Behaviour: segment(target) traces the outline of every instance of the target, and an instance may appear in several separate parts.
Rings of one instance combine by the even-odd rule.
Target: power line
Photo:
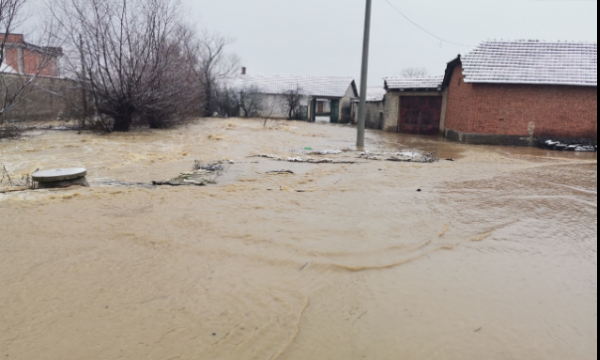
[[[389,0],[385,0],[391,7],[403,17],[419,29],[443,43],[470,48],[472,47],[471,45],[467,45],[460,43],[446,40],[440,37],[426,29],[414,21],[401,11]]]

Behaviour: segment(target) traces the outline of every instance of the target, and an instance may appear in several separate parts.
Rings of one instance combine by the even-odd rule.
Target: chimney
[[[242,67],[242,75],[247,75],[247,68],[246,67]]]

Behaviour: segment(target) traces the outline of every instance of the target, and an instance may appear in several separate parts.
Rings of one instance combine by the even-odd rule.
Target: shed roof
[[[412,79],[410,78],[385,78],[385,88],[388,90],[399,90],[403,91],[410,90],[428,90],[430,89],[441,90],[444,77],[442,76],[435,76],[437,77],[417,78]]]
[[[518,41],[494,41],[485,42],[461,58],[467,83],[529,84],[552,85],[597,86],[597,70],[598,66],[597,43],[567,42]]]
[[[254,74],[250,75],[242,75],[238,83],[242,88],[256,87],[261,92],[267,94],[283,94],[299,87],[302,92],[308,96],[336,97],[340,98],[345,97],[351,86],[356,97],[358,93],[353,77],[347,77],[304,76],[296,75],[263,75]]]
[[[384,100],[386,94],[386,90],[384,88],[380,87],[368,87],[367,92],[367,101],[370,102],[379,102]]]

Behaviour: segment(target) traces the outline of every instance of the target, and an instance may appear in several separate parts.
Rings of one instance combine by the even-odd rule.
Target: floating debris
[[[350,160],[343,160],[321,159],[317,159],[309,157],[305,158],[299,157],[292,157],[294,158],[289,158],[288,157],[287,162],[299,163],[322,164],[356,164],[356,161]]]
[[[264,154],[258,155],[250,156],[250,158],[264,158],[271,159],[277,161],[284,161],[294,163],[299,163],[322,164],[356,164],[357,162],[353,160],[342,160],[322,159],[318,159],[310,157],[289,157],[286,159],[276,155]]]
[[[268,171],[267,174],[274,175],[280,175],[289,174],[294,175],[295,173],[293,171],[289,170],[278,170],[274,171]]]
[[[541,147],[552,150],[564,151],[587,152],[597,152],[597,145],[595,145],[573,142],[567,143],[559,141],[548,140],[548,141],[539,144]]]
[[[222,160],[205,164],[197,160],[196,160],[194,165],[194,169],[197,170],[205,170],[211,172],[217,172],[219,173],[225,170],[224,168],[224,164],[234,165],[233,164],[235,163],[231,160]]]
[[[319,155],[323,156],[338,155],[342,154],[344,152],[341,150],[322,150],[318,151],[311,151],[306,154],[309,155]]]
[[[284,160],[279,156],[271,154],[261,154],[259,155],[254,155],[249,157],[252,158],[265,158],[280,161]]]
[[[224,161],[213,162],[208,164],[203,164],[197,161],[196,161],[194,166],[195,170],[191,172],[182,173],[178,176],[174,178],[162,181],[154,181],[151,183],[155,186],[161,186],[165,185],[170,186],[205,186],[213,184],[217,184],[216,179],[221,176],[224,169],[222,165]]]
[[[393,154],[387,153],[374,153],[364,152],[359,155],[359,158],[368,160],[379,161],[401,162],[420,163],[434,163],[439,161],[439,158],[434,156],[435,152],[430,153],[423,156],[419,155],[415,153],[397,153]]]
[[[161,186],[165,185],[170,186],[206,186],[210,184],[216,184],[216,180],[210,178],[204,177],[209,175],[213,175],[214,173],[202,170],[191,173],[183,173],[177,177],[169,180],[159,181],[153,181],[152,184],[156,186]]]

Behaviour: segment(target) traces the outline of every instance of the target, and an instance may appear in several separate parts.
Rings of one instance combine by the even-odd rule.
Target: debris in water
[[[280,161],[284,160],[279,156],[271,154],[260,154],[262,155],[258,155],[250,156],[250,158],[265,158]]]
[[[308,157],[305,158],[301,157],[289,157],[285,160],[281,157],[276,155],[264,154],[259,155],[255,155],[250,158],[264,158],[271,159],[277,161],[283,161],[295,163],[299,163],[322,164],[356,164],[356,161],[350,160],[345,161],[345,160],[320,159]]]
[[[476,333],[481,332],[483,329],[483,327],[481,327],[474,332]]]
[[[175,178],[169,180],[159,181],[152,181],[152,185],[159,186],[165,185],[170,186],[206,186],[210,184],[216,184],[216,180],[203,177],[212,173],[202,171],[198,171],[193,173],[183,173],[179,176]]]
[[[572,142],[565,142],[549,140],[542,143],[538,143],[538,146],[544,148],[552,150],[565,151],[588,152],[597,152],[597,145],[593,145],[589,143],[585,144],[580,143],[571,141]]]
[[[424,156],[421,156],[415,153],[397,153],[393,154],[387,153],[376,153],[362,152],[359,156],[359,158],[376,161],[404,162],[419,163],[434,163],[440,160],[434,156],[435,152],[430,153]]]
[[[320,155],[324,156],[333,155],[338,155],[343,153],[342,150],[323,150],[319,151],[311,151],[306,154],[309,155]]]
[[[289,170],[278,170],[274,171],[268,171],[267,174],[274,175],[280,175],[289,174],[294,175],[295,173],[293,171]]]
[[[164,185],[171,186],[206,186],[210,184],[217,184],[216,179],[221,176],[224,169],[222,165],[223,161],[214,162],[205,164],[196,161],[194,167],[195,171],[182,173],[179,176],[172,179],[161,181],[153,181],[152,184],[156,186],[160,186]]]
[[[305,158],[299,157],[292,157],[294,158],[289,158],[288,157],[287,162],[301,163],[320,164],[356,164],[356,161],[349,160],[347,161],[343,160],[321,159],[317,159],[309,157]]]

